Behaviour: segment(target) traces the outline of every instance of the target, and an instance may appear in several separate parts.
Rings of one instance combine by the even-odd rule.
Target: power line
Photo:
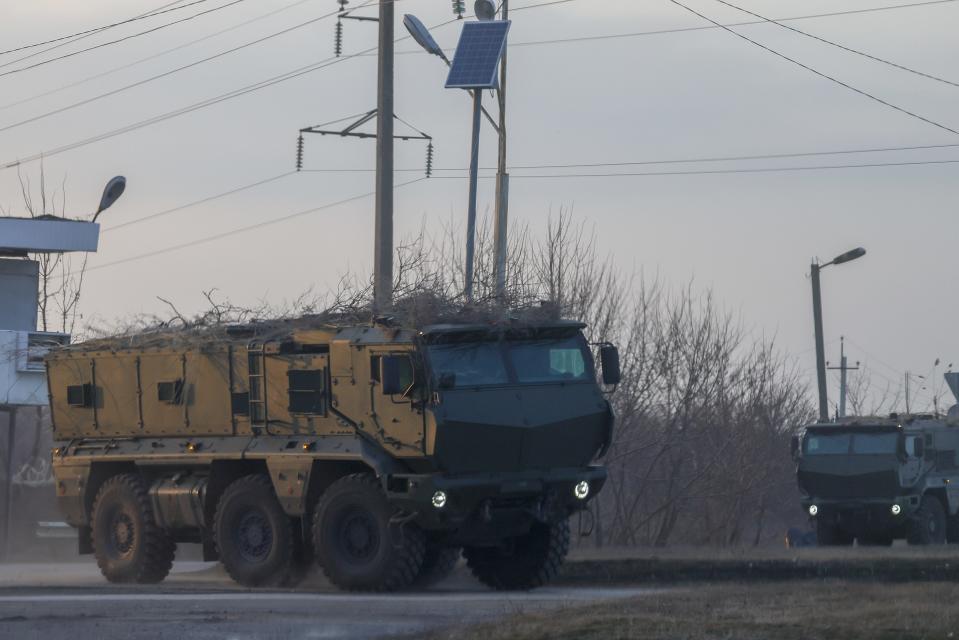
[[[714,1],[761,19],[766,22],[818,41],[883,64],[929,79],[957,87],[959,87],[958,83],[899,64],[815,35],[766,17],[754,12],[731,3],[725,0],[716,0]]]
[[[224,197],[277,181],[295,174],[295,170],[264,179],[238,187],[229,190],[212,196],[207,197],[139,218],[134,220],[115,225],[101,230],[101,235],[117,230],[138,224],[174,213],[200,204],[204,204]]]
[[[763,167],[732,169],[644,172],[590,173],[523,174],[512,174],[511,179],[607,178],[700,175],[712,175],[791,172],[912,166],[959,164],[959,159],[943,160],[913,161],[878,163],[777,167]],[[369,169],[305,169],[303,173],[330,173],[369,172]],[[467,176],[445,176],[433,175],[431,179],[465,179]],[[525,169],[553,168],[547,165],[540,166],[526,165]],[[465,169],[434,169],[434,171],[465,171]],[[587,167],[604,165],[563,165],[571,168],[582,166]],[[422,169],[398,169],[403,172],[422,171]],[[493,179],[495,175],[480,176],[481,179]],[[510,167],[512,171],[518,167]]]
[[[87,267],[86,272],[103,269],[195,246],[212,242],[239,234],[285,222],[296,218],[341,206],[353,202],[369,198],[375,195],[375,190],[363,194],[316,207],[304,210],[271,220],[254,224],[157,250],[98,265]],[[395,185],[393,189],[399,189],[428,179],[424,177]]]
[[[272,39],[337,15],[338,9],[326,14],[248,42],[201,59],[104,93],[52,110],[0,128],[0,133],[53,116],[100,100],[172,75],[181,71],[189,69]],[[358,8],[366,7],[374,0],[369,0]]]
[[[261,15],[207,35],[145,57],[107,70],[50,90],[11,102],[0,106],[0,111],[58,93],[67,89],[73,88],[94,80],[110,75],[114,73],[158,58],[173,52],[180,50],[259,21],[314,0],[298,0],[292,3]]]
[[[177,0],[174,2],[166,3],[158,8],[122,21],[109,24],[93,28],[67,35],[27,45],[22,45],[11,49],[0,51],[0,55],[3,55],[58,42],[84,35],[91,34],[147,18],[158,16],[169,12],[181,10],[209,0],[195,0],[189,4],[173,8],[168,8],[181,3],[184,0]]]
[[[725,27],[747,26],[765,24],[766,20],[753,20],[730,23],[723,25],[709,25],[623,33],[619,34],[604,34],[592,36],[569,37],[544,40],[519,42],[510,42],[510,48],[597,41],[629,38],[712,30]],[[959,0],[932,0],[928,1],[860,9],[794,16],[774,19],[778,22],[783,22],[843,16],[912,8],[952,3]],[[408,55],[425,53],[420,49],[398,52],[397,55]]]
[[[954,148],[959,147],[959,143],[944,144],[880,147],[803,152],[791,152],[768,154],[728,156],[704,156],[681,159],[652,160],[569,164],[542,164],[510,165],[510,170],[540,169],[591,168],[625,166],[635,166],[669,164],[682,164],[769,159],[775,159],[872,153]],[[338,173],[371,172],[375,169],[355,168],[316,168],[303,171]],[[438,168],[433,171],[447,172],[468,170],[462,168]],[[422,168],[394,169],[403,172],[419,172]],[[492,170],[496,167],[483,167],[484,170]],[[355,119],[355,117],[345,119]]]
[[[911,111],[905,109],[829,75],[771,48],[736,31],[689,7],[678,0],[668,0],[672,3],[732,34],[776,56],[843,87],[883,105],[943,130],[959,135],[958,131]]]
[[[15,69],[0,73],[0,78],[39,67],[84,53],[105,47],[158,31],[167,27],[179,24],[238,4],[247,0],[231,0],[225,4],[173,21],[139,32],[62,55]],[[13,63],[8,63],[0,67],[7,66]]]
[[[376,50],[377,45],[353,54],[328,58],[235,90],[168,112],[116,129],[21,158],[0,164],[0,171],[8,169],[66,152],[121,135],[183,115],[305,75],[346,61]],[[457,22],[456,18],[431,27],[435,29]],[[402,42],[412,36],[403,36],[394,42]]]

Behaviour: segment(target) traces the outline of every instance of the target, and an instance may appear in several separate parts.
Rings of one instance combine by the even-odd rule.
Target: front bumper
[[[449,532],[462,541],[466,537],[497,538],[523,534],[534,521],[551,522],[560,520],[581,509],[600,491],[606,481],[607,473],[604,466],[590,466],[585,468],[558,469],[545,472],[521,472],[457,475],[445,474],[399,474],[388,477],[387,491],[390,501],[404,511],[414,514],[417,524],[427,530]],[[589,493],[584,499],[576,498],[574,487],[583,480],[589,484]],[[446,503],[439,509],[433,505],[433,498],[439,490],[446,494]]]
[[[867,535],[872,532],[901,529],[919,507],[919,496],[900,496],[895,498],[860,500],[833,500],[810,498],[802,500],[803,509],[808,513],[810,506],[816,505],[818,512],[814,518],[818,520],[828,520],[839,524],[845,531],[859,535]],[[892,505],[898,505],[900,509],[898,514],[892,514]]]

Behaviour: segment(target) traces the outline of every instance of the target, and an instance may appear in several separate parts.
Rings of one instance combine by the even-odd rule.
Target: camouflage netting
[[[96,338],[64,347],[67,351],[118,350],[134,348],[174,348],[233,341],[246,342],[253,338],[259,341],[279,340],[298,330],[323,329],[380,323],[395,327],[416,330],[435,324],[489,324],[505,321],[512,323],[528,324],[559,319],[561,314],[555,305],[544,303],[537,307],[510,310],[504,313],[498,306],[488,301],[465,305],[432,295],[419,295],[396,300],[390,312],[374,315],[368,304],[347,309],[336,307],[322,312],[299,315],[257,318],[248,310],[230,307],[225,313],[223,308],[215,308],[188,319],[178,313],[168,319],[153,317],[140,320],[114,333],[106,333]]]

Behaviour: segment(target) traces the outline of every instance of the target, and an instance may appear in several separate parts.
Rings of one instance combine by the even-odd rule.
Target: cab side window
[[[325,371],[321,370],[292,370],[288,372],[289,408],[289,413],[326,415],[325,398]]]

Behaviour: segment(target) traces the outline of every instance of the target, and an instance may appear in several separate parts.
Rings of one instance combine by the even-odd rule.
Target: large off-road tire
[[[332,484],[323,492],[314,511],[313,530],[313,547],[318,563],[330,581],[341,588],[353,591],[394,591],[410,586],[421,570],[425,551],[425,535],[414,523],[391,522],[397,513],[387,500],[385,493],[376,478],[369,474],[355,474],[341,478]]]
[[[270,477],[258,474],[242,477],[228,486],[218,501],[214,521],[214,536],[220,559],[225,569],[234,581],[246,587],[272,586],[285,586],[294,574],[294,533],[291,518],[285,513],[276,496]]]
[[[947,517],[946,535],[947,543],[952,544],[959,543],[959,513]]]
[[[816,519],[816,526],[817,546],[851,546],[855,538],[841,529],[835,522],[825,519]]]
[[[553,524],[535,523],[526,535],[510,539],[506,545],[498,547],[465,547],[463,552],[470,570],[480,582],[497,590],[528,590],[545,585],[557,575],[569,550],[570,534],[568,519]]]
[[[452,547],[442,546],[436,543],[427,541],[424,557],[420,571],[413,583],[413,587],[426,588],[436,585],[450,576],[455,568],[461,556],[462,551],[461,547]]]
[[[146,486],[141,477],[135,474],[121,474],[108,479],[101,487],[96,496],[91,516],[94,553],[101,572],[112,583],[159,583],[168,575],[173,563],[175,552],[175,544],[166,531],[158,526]]]
[[[941,545],[946,543],[947,525],[947,516],[942,504],[938,498],[927,494],[922,499],[919,508],[910,520],[907,538],[908,543],[912,545]]]

